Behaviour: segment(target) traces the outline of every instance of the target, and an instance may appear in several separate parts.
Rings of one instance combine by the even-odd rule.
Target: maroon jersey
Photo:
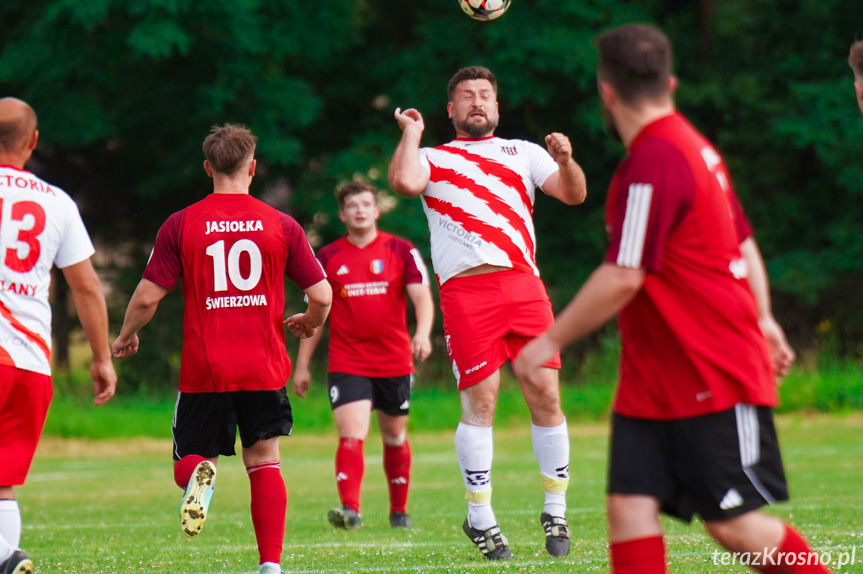
[[[185,303],[184,334],[179,387],[182,392],[220,392],[240,390],[274,390],[283,387],[290,376],[291,365],[285,349],[284,330],[284,278],[285,274],[303,290],[325,278],[301,227],[289,216],[246,194],[211,194],[204,199],[172,215],[161,227],[143,278],[171,290],[181,277]]]
[[[407,375],[413,372],[413,362],[406,322],[406,285],[413,283],[428,284],[426,268],[418,251],[407,241],[379,231],[374,241],[362,248],[355,246],[344,237],[319,250],[318,258],[325,270],[333,291],[333,300],[330,316],[329,371],[371,377],[390,377]]]
[[[619,325],[623,347],[618,388],[613,409],[627,417],[660,420],[679,419],[727,410],[738,403],[766,406],[776,405],[776,392],[767,345],[759,329],[755,299],[747,280],[747,270],[738,245],[751,233],[731,185],[727,169],[714,147],[677,112],[647,125],[631,143],[628,157],[621,163],[611,183],[607,202],[606,219],[610,242],[605,260],[623,267],[644,268],[646,276],[643,288],[620,313]]]

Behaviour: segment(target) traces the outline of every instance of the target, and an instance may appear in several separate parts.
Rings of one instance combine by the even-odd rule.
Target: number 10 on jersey
[[[208,246],[205,253],[213,259],[214,287],[214,292],[227,291],[229,278],[232,285],[242,291],[248,291],[254,288],[259,282],[262,272],[262,257],[259,248],[251,239],[240,239],[232,245],[227,254],[227,263],[225,251],[225,240],[220,240]],[[249,257],[249,273],[247,277],[243,277],[240,267],[240,260],[243,253],[247,253]]]

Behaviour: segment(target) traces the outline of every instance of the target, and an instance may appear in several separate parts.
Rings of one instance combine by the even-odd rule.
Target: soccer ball
[[[459,4],[461,8],[467,15],[476,20],[483,21],[489,21],[498,18],[504,14],[511,4],[511,0],[459,0]]]

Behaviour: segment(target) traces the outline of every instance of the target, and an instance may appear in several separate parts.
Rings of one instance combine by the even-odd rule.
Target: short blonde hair
[[[231,175],[241,168],[255,151],[257,137],[243,125],[231,124],[226,124],[222,126],[213,126],[211,133],[204,141],[202,147],[205,157],[214,171],[226,175]]]

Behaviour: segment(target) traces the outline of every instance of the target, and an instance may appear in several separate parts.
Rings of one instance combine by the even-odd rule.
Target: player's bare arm
[[[541,367],[555,355],[561,348],[574,341],[583,337],[601,326],[613,317],[636,295],[643,285],[646,272],[640,268],[635,269],[622,267],[611,263],[604,263],[595,270],[564,310],[556,317],[554,325],[549,330],[526,345],[513,363],[513,369],[518,379],[533,381],[538,379]]]
[[[762,255],[754,237],[750,236],[740,244],[740,250],[747,265],[748,271],[748,281],[756,300],[760,328],[767,341],[775,374],[780,377],[787,375],[796,357],[794,351],[789,344],[782,328],[776,320],[773,314],[768,277]]]
[[[293,386],[295,394],[301,398],[305,398],[307,392],[310,387],[311,379],[310,365],[312,356],[322,336],[323,329],[316,329],[314,334],[311,337],[300,340],[293,375]]]
[[[394,116],[402,132],[402,137],[395,151],[388,170],[388,181],[391,188],[397,193],[405,197],[418,197],[425,189],[429,180],[429,174],[422,169],[419,158],[419,146],[424,128],[424,124],[421,114],[415,109],[408,109],[402,112],[400,108],[396,108]]]
[[[406,286],[407,293],[414,307],[416,318],[416,330],[411,342],[411,349],[415,360],[425,361],[431,353],[432,348],[430,337],[434,314],[434,306],[430,287],[421,283],[411,283]]]
[[[549,154],[553,157],[560,167],[559,171],[551,175],[542,186],[545,193],[569,205],[576,205],[585,201],[587,195],[586,180],[585,175],[580,165],[573,159],[571,142],[568,137],[560,133],[555,132],[546,136],[545,141]]]
[[[308,307],[306,313],[298,313],[286,319],[285,323],[293,335],[303,339],[311,337],[317,328],[322,325],[328,316],[332,301],[332,290],[328,281],[324,279],[303,290],[308,300]]]
[[[108,343],[108,325],[107,308],[99,279],[92,265],[91,259],[63,268],[62,271],[71,291],[78,315],[92,351],[93,356],[90,371],[94,386],[94,405],[105,404],[115,393],[117,378],[112,362],[111,353]]]
[[[142,279],[132,296],[126,311],[124,322],[119,335],[112,345],[112,351],[115,358],[126,358],[132,356],[138,352],[139,341],[137,332],[151,320],[155,313],[159,303],[169,292],[169,290],[146,279]]]

